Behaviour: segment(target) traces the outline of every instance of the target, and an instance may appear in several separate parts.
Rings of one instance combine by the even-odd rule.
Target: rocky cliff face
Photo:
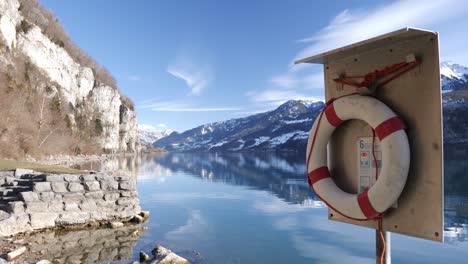
[[[62,40],[52,39],[42,31],[45,31],[24,15],[25,9],[24,3],[32,1],[2,0],[0,4],[0,46],[2,50],[0,57],[0,68],[16,67],[14,58],[23,57],[27,61],[27,65],[32,65],[44,77],[42,81],[29,81],[31,87],[28,88],[44,94],[49,98],[56,98],[66,119],[67,125],[73,131],[81,130],[87,127],[91,127],[99,132],[93,135],[93,139],[105,152],[128,152],[135,151],[137,147],[137,134],[136,115],[132,105],[120,93],[117,88],[104,83],[96,77],[96,68],[83,65],[64,48]]]

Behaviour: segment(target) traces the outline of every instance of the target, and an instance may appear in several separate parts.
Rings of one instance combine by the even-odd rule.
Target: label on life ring
[[[363,192],[366,188],[370,188],[377,181],[376,176],[375,164],[372,152],[372,147],[373,137],[361,137],[357,139],[358,163],[358,188],[357,192],[359,193]],[[380,142],[376,136],[374,144],[374,150],[378,168],[378,174],[379,176],[382,166],[382,152]],[[398,204],[397,200],[392,206],[393,208],[397,208]]]
[[[372,151],[372,145],[373,137],[361,137],[357,139],[358,162],[358,189],[358,193],[363,192],[366,188],[370,188],[376,181],[376,171],[375,164]],[[382,167],[382,152],[378,138],[375,139],[374,148],[375,155],[377,162],[378,171],[379,175]]]

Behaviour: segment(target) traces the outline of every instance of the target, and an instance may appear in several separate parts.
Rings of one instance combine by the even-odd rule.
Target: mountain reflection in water
[[[115,158],[102,164],[87,164],[88,168],[112,170],[124,170],[136,176],[142,208],[151,212],[150,221],[144,225],[150,228],[138,241],[133,254],[141,250],[150,251],[155,243],[161,243],[189,258],[183,252],[200,251],[203,259],[193,263],[250,263],[258,259],[258,263],[334,263],[346,259],[348,263],[373,263],[374,237],[372,230],[327,220],[325,205],[313,194],[306,181],[305,155],[295,153],[168,153],[164,155],[143,155],[139,157],[127,157]],[[445,245],[399,235],[392,236],[393,258],[400,263],[437,263],[443,260],[452,263],[465,263],[468,243],[464,243],[468,238],[468,166],[465,162],[468,148],[445,146]]]
[[[312,192],[311,192],[305,179],[306,169],[304,161],[296,154],[285,154],[281,155],[263,154],[257,154],[253,155],[237,153],[226,154],[206,153],[199,153],[195,154],[185,153],[177,153],[153,158],[154,163],[161,167],[166,168],[172,171],[182,171],[209,181],[219,181],[228,184],[246,186],[260,190],[264,190],[269,191],[285,201],[298,204],[324,206]]]
[[[246,186],[254,189],[268,191],[286,202],[303,205],[310,207],[324,207],[323,203],[314,195],[307,184],[305,158],[297,153],[168,153],[156,155],[144,155],[140,157],[122,157],[111,159],[102,164],[94,164],[94,168],[103,167],[109,170],[124,170],[140,178],[147,176],[161,180],[168,175],[183,172],[207,181],[217,181],[232,185]],[[450,243],[458,241],[465,241],[468,237],[468,179],[467,175],[468,165],[465,160],[468,148],[445,146],[445,153],[446,158],[445,165],[445,242]],[[86,168],[93,167],[87,164]],[[158,175],[162,177],[153,177]]]

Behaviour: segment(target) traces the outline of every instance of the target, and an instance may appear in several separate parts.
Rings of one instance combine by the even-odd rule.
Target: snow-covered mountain
[[[151,145],[158,140],[165,137],[169,135],[174,131],[169,129],[163,130],[159,130],[152,126],[143,124],[139,124],[138,127],[138,132],[139,140],[142,147],[146,146]]]
[[[305,149],[305,143],[308,137],[311,125],[324,106],[324,102],[316,102],[300,100],[290,100],[280,106],[275,110],[246,117],[208,124],[200,126],[182,133],[174,133],[157,141],[152,145],[156,148],[163,148],[169,151],[248,151],[271,150],[291,150]]]
[[[181,133],[174,133],[155,142],[152,146],[172,151],[182,152],[187,151],[263,151],[267,150],[282,151],[300,151],[305,150],[310,129],[313,122],[324,106],[324,102],[315,102],[296,100],[291,100],[280,106],[275,110],[246,117],[203,125]],[[450,62],[442,62],[441,67],[441,73],[443,96],[444,126],[444,139],[446,143],[468,143],[468,67]]]
[[[448,61],[441,63],[440,68],[442,86],[442,90],[446,91],[460,89],[464,89],[468,88],[468,67]]]
[[[440,67],[443,95],[443,105],[444,139],[445,143],[454,144],[468,144],[468,67],[451,62],[442,62]]]

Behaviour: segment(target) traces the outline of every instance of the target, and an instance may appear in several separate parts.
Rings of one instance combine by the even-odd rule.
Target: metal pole
[[[385,241],[385,251],[383,259],[383,262],[381,263],[381,257],[383,245],[382,240],[380,233],[380,231],[376,229],[376,264],[387,264],[391,264],[391,237],[390,232],[381,231]]]

